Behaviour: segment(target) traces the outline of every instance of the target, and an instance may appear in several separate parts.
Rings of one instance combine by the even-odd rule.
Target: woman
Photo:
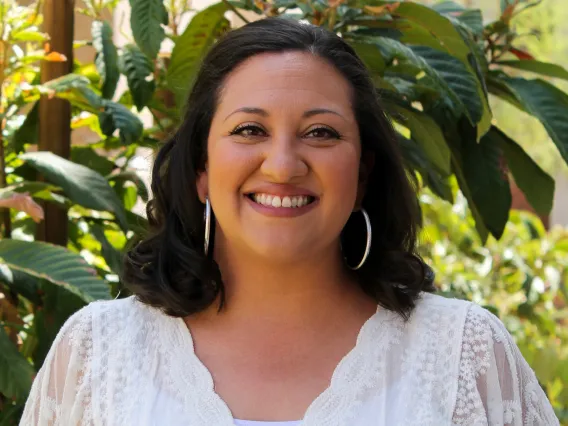
[[[419,212],[416,198],[403,167],[394,132],[378,102],[373,85],[360,59],[342,39],[320,28],[280,19],[265,19],[229,33],[209,52],[195,81],[181,127],[161,149],[154,165],[152,185],[154,198],[147,207],[153,234],[128,253],[124,277],[135,297],[92,304],[72,316],[60,332],[35,383],[21,423],[25,425],[171,425],[175,426],[284,425],[548,425],[559,424],[538,382],[499,319],[472,303],[433,296],[432,273],[414,252]]]

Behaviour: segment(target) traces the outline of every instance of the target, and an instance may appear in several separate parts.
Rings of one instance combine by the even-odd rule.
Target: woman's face
[[[358,197],[361,148],[358,127],[352,106],[352,90],[347,80],[331,65],[324,60],[305,52],[263,53],[250,58],[230,73],[224,84],[208,137],[208,159],[205,171],[197,178],[200,198],[209,197],[217,222],[217,241],[236,249],[279,262],[293,262],[322,254],[324,250],[336,249],[340,233],[354,208]]]

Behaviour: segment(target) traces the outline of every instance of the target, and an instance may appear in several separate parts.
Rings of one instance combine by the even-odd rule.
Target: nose
[[[296,178],[305,176],[308,172],[308,166],[298,151],[299,148],[294,136],[287,136],[283,137],[274,138],[267,146],[264,160],[261,166],[261,172],[272,181],[278,183],[286,183],[292,181]]]

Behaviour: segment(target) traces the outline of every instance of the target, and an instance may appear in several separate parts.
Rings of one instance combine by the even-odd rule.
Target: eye
[[[238,126],[230,132],[230,135],[236,135],[246,137],[252,137],[265,136],[266,132],[260,126],[253,124],[249,123],[245,123]]]
[[[341,139],[341,135],[333,129],[326,126],[320,126],[313,128],[306,133],[307,138],[328,139]]]

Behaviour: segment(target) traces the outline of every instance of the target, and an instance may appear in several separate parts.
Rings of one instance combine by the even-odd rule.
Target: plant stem
[[[248,24],[249,22],[231,3],[227,0],[222,0],[245,24]]]
[[[166,132],[168,130],[161,124],[160,119],[155,113],[155,112],[152,108],[148,108],[148,109],[151,113],[153,117],[155,122],[162,132]]]
[[[6,187],[6,176],[5,151],[3,133],[5,122],[5,118],[2,118],[0,125],[0,188]],[[2,56],[0,66],[0,99],[2,99],[3,85],[5,77],[4,72],[9,47],[8,43],[3,40],[0,40],[0,52]],[[12,229],[10,209],[3,209],[2,216],[4,238],[10,238]]]

